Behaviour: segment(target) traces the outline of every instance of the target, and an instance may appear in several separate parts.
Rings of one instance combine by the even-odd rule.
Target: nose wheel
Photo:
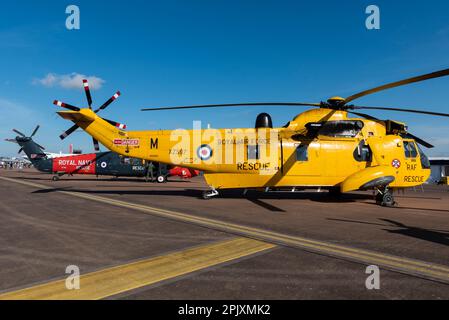
[[[394,198],[392,191],[386,187],[382,189],[377,189],[376,199],[376,203],[381,206],[386,207],[393,207],[397,204]]]

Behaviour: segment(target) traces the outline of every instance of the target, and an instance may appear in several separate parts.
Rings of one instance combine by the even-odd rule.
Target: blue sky
[[[263,111],[272,113],[275,125],[283,125],[303,109],[267,107],[245,109],[219,109],[145,113],[138,111],[143,107],[191,104],[266,101],[321,101],[333,95],[348,96],[356,92],[388,82],[449,67],[449,3],[445,1],[309,1],[220,0],[164,1],[31,1],[4,2],[0,14],[0,155],[16,155],[17,147],[2,140],[14,136],[10,130],[15,127],[29,134],[37,124],[43,126],[35,139],[50,151],[67,151],[69,142],[89,153],[93,149],[90,137],[79,131],[62,143],[57,136],[71,124],[56,116],[52,100],[58,99],[80,106],[85,106],[84,92],[76,88],[58,86],[58,81],[47,87],[39,81],[51,73],[60,77],[75,73],[98,78],[104,81],[100,89],[93,92],[94,104],[99,105],[120,89],[123,96],[101,115],[126,124],[131,130],[191,128],[193,119],[216,127],[253,127],[256,115]],[[360,99],[357,103],[364,105],[418,108],[449,113],[449,77],[395,89]],[[448,119],[389,112],[372,112],[374,116],[406,121],[412,132],[436,144],[437,148],[427,152],[432,155],[449,155],[449,136]],[[65,8],[72,3],[78,5],[81,11],[81,30],[70,31],[65,28]],[[381,30],[370,31],[365,28],[365,8],[371,4],[379,5],[381,12]]]

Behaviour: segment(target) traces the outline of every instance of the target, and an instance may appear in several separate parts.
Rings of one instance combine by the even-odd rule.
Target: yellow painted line
[[[381,253],[363,249],[353,248],[346,246],[334,244],[329,242],[321,241],[283,234],[266,230],[221,221],[192,215],[174,211],[161,209],[144,205],[136,204],[109,198],[91,195],[85,193],[65,191],[57,191],[57,192],[76,197],[120,207],[132,209],[152,215],[194,224],[210,228],[260,240],[272,243],[300,248],[319,253],[347,259],[353,261],[362,262],[366,264],[372,264],[392,270],[449,283],[449,267],[429,262],[415,260]],[[0,177],[0,179],[34,187],[44,189],[54,189],[51,187],[38,184],[4,177]]]
[[[80,276],[80,290],[67,290],[64,279],[16,291],[0,294],[0,300],[93,300],[100,299],[146,286],[187,274],[213,266],[270,249],[276,246],[247,238],[237,238],[215,243],[137,262],[110,268]]]

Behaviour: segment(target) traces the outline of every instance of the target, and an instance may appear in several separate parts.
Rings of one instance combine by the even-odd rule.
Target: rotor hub
[[[341,97],[337,96],[335,96],[328,99],[327,102],[330,106],[340,106],[344,105],[345,101],[345,99]]]

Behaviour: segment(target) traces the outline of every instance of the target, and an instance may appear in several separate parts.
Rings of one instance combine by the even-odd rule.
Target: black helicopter
[[[52,178],[53,182],[59,180],[61,176],[77,174],[101,176],[126,177],[143,177],[147,181],[155,181],[162,183],[167,182],[167,177],[178,175],[184,178],[189,178],[196,175],[189,172],[185,172],[176,167],[172,168],[162,164],[146,161],[139,159],[121,156],[112,152],[101,152],[86,154],[72,154],[64,155],[46,152],[44,147],[33,141],[33,137],[41,127],[38,125],[29,137],[17,130],[12,130],[19,135],[14,139],[6,139],[6,141],[17,143],[21,147],[19,153],[24,151],[32,165],[39,171],[55,175]]]

